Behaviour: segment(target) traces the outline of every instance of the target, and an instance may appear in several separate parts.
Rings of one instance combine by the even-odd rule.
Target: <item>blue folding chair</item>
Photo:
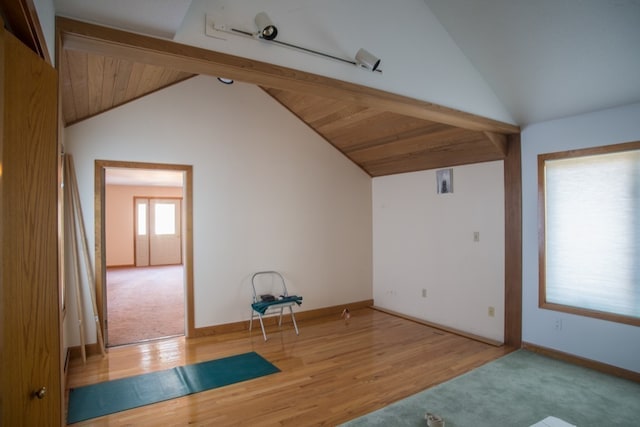
[[[278,271],[263,271],[254,273],[251,279],[253,297],[251,307],[251,315],[249,331],[251,331],[254,316],[258,316],[261,326],[264,340],[267,341],[263,318],[272,312],[279,309],[280,312],[278,325],[281,327],[284,308],[288,308],[290,312],[296,335],[300,335],[293,310],[293,306],[302,304],[302,296],[290,295],[289,296],[283,276]]]

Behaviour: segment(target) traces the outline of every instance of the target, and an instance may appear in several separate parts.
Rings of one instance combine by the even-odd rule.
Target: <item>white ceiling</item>
[[[640,0],[424,0],[458,45],[491,87],[515,120],[521,125],[634,103],[640,101]]]
[[[54,0],[57,15],[70,16],[80,20],[102,24],[158,37],[172,38],[179,27],[189,7],[191,0],[111,0],[105,1],[97,0]]]
[[[391,2],[383,0],[227,0],[55,0],[56,12],[62,15],[152,35],[173,38],[179,42],[257,59],[382,89],[480,115],[523,125],[623,105],[640,102],[640,0],[398,0]],[[266,11],[280,30],[279,39],[341,56],[349,56],[362,46],[382,58],[383,75],[348,68],[343,64],[233,36],[222,40],[205,37],[205,14],[212,16],[219,22],[251,26],[255,13]]]

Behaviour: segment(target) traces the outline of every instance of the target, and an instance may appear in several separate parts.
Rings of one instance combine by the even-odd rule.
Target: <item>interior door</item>
[[[164,198],[160,199],[149,199],[149,261],[150,265],[173,265],[182,263],[181,222],[181,200],[174,198]]]
[[[1,347],[0,392],[1,426],[33,426],[60,425],[62,421],[62,381],[58,268],[58,230],[57,213],[59,164],[57,136],[57,72],[8,32],[0,27],[0,153],[0,253],[1,257],[0,288]]]

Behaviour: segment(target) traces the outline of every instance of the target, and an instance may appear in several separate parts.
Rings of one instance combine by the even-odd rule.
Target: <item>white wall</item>
[[[209,77],[196,77],[67,128],[65,134],[66,151],[74,155],[87,230],[93,230],[94,164],[95,159],[185,164],[194,165],[194,225],[195,313],[196,328],[245,320],[249,317],[250,292],[248,279],[253,272],[264,269],[280,270],[287,280],[290,292],[305,297],[301,311],[371,299],[372,261],[371,178],[257,87],[238,83],[226,86]],[[93,328],[86,336],[96,336]]]
[[[526,127],[522,133],[523,223],[523,341],[550,348],[634,371],[640,372],[640,327],[626,325],[538,308],[538,275],[537,158],[538,154],[591,147],[640,140],[640,103],[628,106],[540,123]],[[562,320],[562,330],[556,331],[554,325],[556,320]]]
[[[373,288],[375,305],[502,342],[504,334],[504,194],[503,161],[454,167],[454,193],[438,195],[436,191],[436,174],[434,170],[373,178],[373,237],[374,275]],[[488,306],[495,307],[495,317],[488,317]],[[480,242],[474,242],[473,236],[476,231],[480,233]],[[422,289],[427,289],[427,298],[422,298]]]

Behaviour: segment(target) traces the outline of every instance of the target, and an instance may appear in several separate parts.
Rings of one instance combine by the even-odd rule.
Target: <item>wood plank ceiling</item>
[[[450,119],[440,122],[432,121],[419,117],[423,113],[416,113],[416,101],[407,99],[406,109],[395,95],[374,93],[371,89],[359,87],[352,88],[328,79],[323,80],[332,96],[322,96],[317,88],[305,91],[298,81],[289,83],[271,78],[261,81],[248,79],[244,67],[239,77],[230,72],[221,74],[238,80],[257,84],[318,134],[373,177],[415,171],[504,159],[508,149],[506,134],[517,133],[517,127],[484,119],[429,104],[429,117],[439,117],[439,107],[447,114],[453,113],[453,122],[458,121],[457,112],[462,122],[471,124],[461,127],[455,126]],[[183,70],[163,66],[156,63],[140,61],[83,50],[70,48],[64,44],[60,58],[60,74],[62,78],[62,105],[64,122],[67,126],[196,75],[190,69],[197,68],[187,60]],[[381,98],[379,103],[362,103],[353,97],[353,90],[368,91]],[[493,127],[507,132],[484,131],[483,127]],[[265,64],[253,62],[251,67],[256,68]],[[335,96],[342,89],[346,96]]]
[[[264,88],[267,92],[350,159],[372,176],[377,176],[503,159],[505,154],[482,132],[469,130],[386,111],[352,104],[344,101],[274,89]]]
[[[90,53],[65,49],[61,57],[62,63],[60,68],[62,79],[62,109],[64,121],[66,126],[96,115],[191,77],[194,75],[187,73],[158,66]]]

